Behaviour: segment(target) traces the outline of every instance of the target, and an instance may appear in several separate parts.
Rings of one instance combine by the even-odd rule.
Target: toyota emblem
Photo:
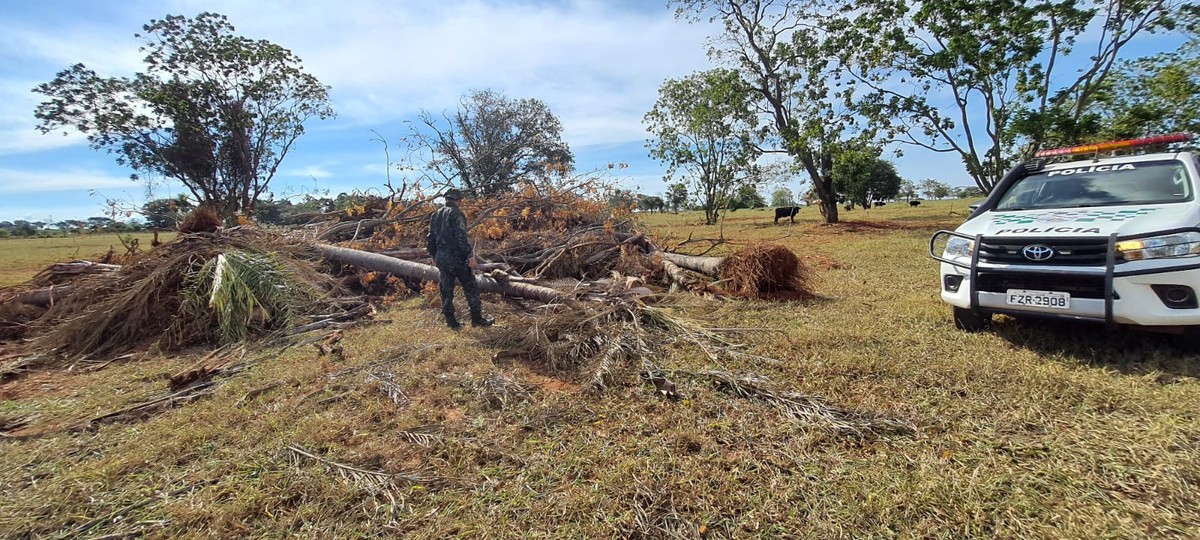
[[[1053,248],[1049,246],[1041,244],[1032,244],[1025,246],[1022,250],[1022,255],[1027,259],[1033,261],[1046,261],[1052,258],[1056,254]]]

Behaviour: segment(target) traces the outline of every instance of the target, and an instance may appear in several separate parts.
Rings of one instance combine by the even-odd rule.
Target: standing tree
[[[174,199],[157,199],[146,202],[142,207],[141,212],[146,221],[147,226],[153,229],[165,229],[174,228],[180,219],[189,211],[195,207],[186,195],[180,194]]]
[[[869,209],[872,201],[896,198],[900,193],[902,180],[891,163],[879,158],[879,152],[874,149],[860,149],[841,152],[836,158],[833,171],[834,183],[839,192],[851,203],[855,203]]]
[[[682,182],[676,182],[668,186],[668,190],[665,199],[665,203],[671,207],[673,213],[678,213],[680,207],[685,207],[689,196],[686,183]]]
[[[874,137],[870,126],[863,130],[858,121],[865,119],[849,106],[856,98],[847,91],[846,74],[830,60],[834,43],[826,21],[847,6],[835,0],[673,0],[679,16],[697,18],[710,13],[724,22],[725,29],[711,53],[716,57],[731,63],[755,95],[770,123],[769,138],[781,146],[780,152],[786,152],[809,176],[818,200],[833,201],[838,200],[832,173],[834,158],[841,149]],[[822,204],[820,208],[827,223],[838,222],[837,204]]]
[[[766,201],[758,191],[757,186],[752,183],[744,183],[738,187],[728,204],[728,208],[735,210],[738,209],[749,209],[758,208],[766,206]]]
[[[864,98],[855,106],[865,117],[888,124],[901,141],[935,151],[956,153],[979,188],[989,193],[1014,161],[1029,156],[1056,134],[1072,138],[1092,120],[1083,116],[1116,61],[1132,40],[1145,33],[1174,28],[1197,8],[1186,0],[1033,0],[1025,2],[1006,0],[962,0],[954,2],[917,2],[910,0],[880,0],[861,4],[827,26],[837,48],[829,50],[855,79]],[[1090,48],[1076,42],[1095,41]]]
[[[719,207],[733,188],[754,175],[754,161],[760,154],[751,139],[755,124],[755,116],[750,107],[750,93],[733,71],[715,69],[691,75],[682,80],[668,80],[660,87],[658,100],[652,110],[645,115],[644,122],[655,138],[647,143],[651,156],[668,165],[667,180],[681,172],[690,179],[705,212],[706,224],[713,225],[717,222]]]
[[[971,198],[976,198],[984,196],[983,192],[976,186],[961,186],[952,188],[951,189],[953,196],[960,199]]]
[[[919,188],[926,198],[933,199],[941,199],[950,196],[952,192],[952,188],[947,184],[934,179],[926,179],[920,183]]]
[[[779,187],[772,192],[771,201],[771,205],[775,207],[784,207],[793,206],[796,204],[793,192],[789,189],[785,187]]]
[[[420,126],[413,127],[412,138],[413,150],[428,155],[427,169],[431,183],[443,186],[456,185],[474,194],[485,195],[507,192],[520,183],[547,183],[556,178],[563,178],[573,170],[574,159],[568,145],[561,138],[562,124],[543,101],[535,99],[510,99],[492,90],[474,91],[462,99],[458,111],[452,116],[444,115],[440,120],[428,112],[420,113]]]
[[[905,196],[906,201],[910,201],[917,197],[918,189],[916,183],[911,180],[904,179],[901,183],[899,194]]]
[[[81,63],[60,72],[55,79],[33,89],[48,98],[34,111],[43,134],[70,126],[86,135],[91,147],[117,154],[117,164],[182,182],[197,200],[230,220],[238,212],[252,212],[257,198],[266,192],[268,185],[308,119],[334,116],[327,99],[328,88],[301,69],[300,59],[286,49],[264,40],[256,41],[234,35],[234,28],[222,14],[202,13],[192,20],[179,15],[151,21],[136,38],[141,39],[146,71],[130,77],[101,77]]]
[[[619,188],[615,188],[608,193],[608,205],[613,208],[622,209],[633,209],[637,204],[637,195],[631,190]]]

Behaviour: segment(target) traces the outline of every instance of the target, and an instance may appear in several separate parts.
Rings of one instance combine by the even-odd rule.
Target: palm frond
[[[281,328],[289,325],[295,314],[296,305],[312,296],[272,254],[235,250],[230,250],[219,254],[206,262],[188,276],[185,284],[182,310],[199,319],[211,321],[213,337],[225,343],[240,341],[255,329]]]
[[[400,437],[414,444],[422,446],[430,446],[443,440],[444,438],[441,432],[442,427],[434,425],[426,425],[403,431],[397,433]]]
[[[529,400],[531,396],[529,391],[534,385],[525,384],[498,373],[492,373],[477,385],[477,393],[481,402],[486,406],[498,409],[506,409],[511,403]]]
[[[374,496],[381,496],[387,499],[392,506],[398,506],[403,502],[404,488],[418,486],[435,486],[443,483],[444,479],[425,471],[415,471],[404,473],[388,473],[363,469],[324,458],[292,445],[288,445],[289,455],[294,465],[299,466],[302,461],[314,461],[330,472],[334,472],[345,481]]]
[[[728,372],[712,370],[703,372],[697,375],[713,380],[721,390],[738,397],[760,401],[773,406],[787,417],[798,421],[823,427],[838,434],[860,436],[869,434],[878,435],[914,435],[917,429],[908,422],[878,414],[859,412],[830,404],[818,397],[791,392],[783,392],[772,389],[765,378],[750,376],[736,376]]]
[[[375,383],[381,392],[385,395],[396,405],[400,407],[405,407],[411,403],[410,399],[399,384],[395,380],[395,375],[390,372],[380,370],[368,373],[364,380],[369,383]]]

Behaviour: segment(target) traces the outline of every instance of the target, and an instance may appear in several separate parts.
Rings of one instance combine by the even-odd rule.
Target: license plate
[[[1069,309],[1070,305],[1070,294],[1061,292],[1030,290],[1009,289],[1007,292],[1007,305],[1061,309]]]

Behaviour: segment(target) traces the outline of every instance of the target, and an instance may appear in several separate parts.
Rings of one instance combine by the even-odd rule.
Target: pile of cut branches
[[[652,385],[656,393],[669,399],[679,399],[683,390],[671,378],[684,377],[704,382],[722,393],[775,408],[788,420],[826,430],[839,435],[854,437],[912,435],[917,430],[910,422],[880,413],[857,411],[831,404],[821,398],[776,388],[768,379],[753,375],[738,375],[719,370],[687,371],[660,365],[661,359],[669,358],[675,345],[693,346],[719,365],[731,364],[725,360],[747,355],[744,345],[733,342],[675,314],[665,307],[647,305],[637,300],[618,299],[609,302],[571,303],[551,306],[547,313],[529,317],[483,336],[483,344],[500,350],[498,356],[519,358],[596,390],[634,380]]]
[[[534,283],[573,293],[595,290],[596,282],[635,280],[642,286],[660,282],[674,291],[678,289],[767,300],[805,300],[813,297],[808,270],[788,248],[771,244],[753,244],[724,258],[692,256],[665,252],[655,245],[646,233],[639,230],[627,209],[611,208],[601,199],[566,190],[527,189],[487,199],[466,199],[460,204],[470,223],[470,235],[483,272],[498,281]],[[407,280],[428,280],[430,258],[424,248],[429,216],[437,207],[426,198],[404,207],[394,206],[389,223],[381,227],[379,218],[368,218],[355,227],[354,240],[338,246],[383,254],[425,265],[406,271],[375,265],[365,266],[367,271],[392,273]],[[328,230],[345,231],[354,222],[338,222]],[[334,258],[343,264],[358,265],[360,261]]]
[[[0,340],[29,339],[28,352],[56,358],[110,357],[153,344],[166,351],[192,345],[220,345],[267,333],[294,334],[322,328],[342,328],[352,319],[374,313],[366,304],[379,298],[432,290],[427,284],[440,278],[424,249],[429,215],[436,207],[431,198],[419,198],[337,216],[317,238],[342,239],[341,246],[312,241],[310,235],[247,227],[218,229],[218,219],[199,210],[188,216],[178,238],[149,252],[130,255],[122,266],[81,262],[55,265],[22,286],[0,290]],[[569,300],[599,301],[613,311],[601,318],[609,325],[643,324],[645,312],[631,311],[620,299],[667,295],[679,290],[771,300],[810,299],[808,271],[787,247],[765,244],[751,245],[724,258],[693,256],[662,251],[638,225],[627,209],[610,207],[604,198],[578,191],[529,187],[498,197],[463,200],[479,265],[482,290],[551,304]],[[638,352],[639,345],[614,343],[586,352],[600,370]]]
[[[167,351],[194,344],[219,344],[239,341],[248,334],[273,331],[287,327],[316,298],[333,287],[333,281],[319,271],[320,259],[310,245],[254,229],[236,229],[219,233],[190,233],[147,253],[135,255],[128,264],[102,273],[82,275],[68,284],[59,284],[61,295],[49,294],[53,301],[46,312],[28,326],[31,351],[66,358],[114,355],[153,343]]]

